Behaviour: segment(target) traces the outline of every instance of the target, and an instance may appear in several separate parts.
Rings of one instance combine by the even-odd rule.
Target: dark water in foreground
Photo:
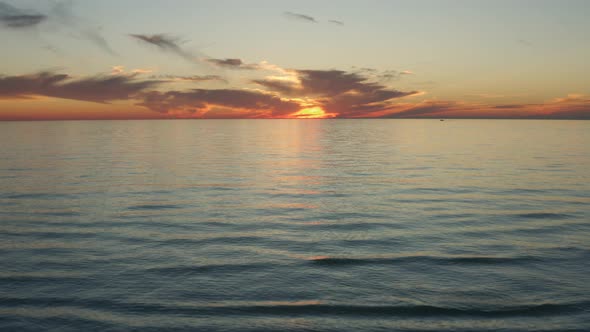
[[[213,121],[125,121],[0,123],[0,331],[176,330],[229,331],[589,331],[590,323],[590,121],[390,120],[298,120]]]

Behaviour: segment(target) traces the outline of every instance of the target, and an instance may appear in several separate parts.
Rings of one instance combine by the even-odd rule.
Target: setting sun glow
[[[290,117],[295,118],[303,118],[314,119],[327,118],[331,118],[335,117],[335,114],[330,113],[326,113],[321,107],[314,107],[301,109],[301,110],[293,114],[292,113]]]

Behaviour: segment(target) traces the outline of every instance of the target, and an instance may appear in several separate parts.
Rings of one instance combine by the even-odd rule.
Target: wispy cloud
[[[328,22],[336,25],[343,26],[344,24],[344,22],[337,20],[328,20]]]
[[[304,14],[291,12],[288,11],[283,13],[284,16],[290,19],[292,19],[310,23],[318,23],[318,22],[314,17],[307,15]]]
[[[248,64],[244,63],[241,59],[237,58],[233,58],[219,59],[211,58],[204,60],[207,62],[219,67],[230,69],[254,70],[261,68],[257,64]]]
[[[558,119],[590,119],[590,96],[582,94],[573,93],[566,96],[567,97],[553,99],[541,107],[541,111],[537,116]]]
[[[227,82],[223,77],[216,75],[193,75],[189,76],[177,75],[164,74],[162,75],[153,75],[149,78],[159,80],[177,82],[195,82],[197,83],[202,82],[206,82],[217,81],[227,83]]]
[[[111,55],[117,55],[105,38],[102,35],[101,28],[88,23],[87,21],[73,14],[72,7],[74,2],[70,1],[63,1],[56,4],[51,11],[50,18],[76,34],[80,37],[89,41],[105,52]]]
[[[425,101],[415,104],[411,104],[393,105],[391,112],[382,116],[384,118],[411,118],[434,117],[438,117],[441,113],[452,110],[464,110],[464,107],[462,107],[455,102],[451,101]]]
[[[479,103],[460,101],[450,101],[428,100],[413,104],[409,103],[399,104],[392,105],[391,109],[379,117],[392,118],[476,118],[509,119],[590,119],[590,97],[579,94],[571,94],[565,97],[549,100],[543,103],[533,104],[506,104],[492,105],[483,103]]]
[[[69,30],[67,31],[77,37],[88,40],[107,53],[113,55],[117,54],[110,46],[106,39],[102,36],[100,27],[96,27],[89,24],[84,20],[76,16],[72,12],[73,1],[62,1],[55,4],[48,14],[44,14],[20,9],[0,1],[0,24],[8,28],[19,29],[35,27],[44,22],[56,24]]]
[[[377,74],[377,76],[380,80],[385,81],[389,81],[399,79],[402,74],[403,76],[402,72],[399,72],[395,70],[390,70]]]
[[[128,75],[133,76],[151,73],[155,70],[149,69],[137,68],[130,70],[132,71],[127,71],[124,66],[120,65],[116,65],[118,66],[113,66],[111,69],[111,75]]]
[[[383,82],[387,82],[401,79],[405,75],[413,75],[414,73],[409,70],[397,71],[399,70],[383,70],[383,71],[372,68],[363,67],[359,68],[355,67],[352,67],[354,72],[369,79],[372,79]]]
[[[166,52],[170,52],[179,56],[191,62],[195,62],[197,56],[188,51],[184,49],[180,46],[181,43],[179,38],[164,34],[130,34],[131,37],[142,42],[155,46],[160,50]]]
[[[113,66],[111,69],[111,75],[120,75],[125,73],[125,71],[124,66],[118,65],[117,66]]]
[[[59,56],[62,56],[63,54],[62,50],[57,47],[53,45],[47,44],[46,44],[41,47],[42,49],[52,53]]]
[[[533,45],[530,41],[523,39],[518,39],[517,42],[518,43],[524,46],[528,47],[532,47]]]

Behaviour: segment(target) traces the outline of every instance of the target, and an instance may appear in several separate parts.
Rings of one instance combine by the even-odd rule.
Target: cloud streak
[[[8,28],[18,29],[21,28],[28,28],[36,26],[43,22],[47,19],[47,16],[39,13],[34,13],[23,10],[15,7],[11,5],[4,2],[0,2],[0,23],[4,26]]]
[[[70,30],[72,30],[82,38],[89,41],[105,52],[111,55],[118,55],[111,47],[105,38],[103,37],[99,27],[95,27],[90,25],[84,20],[76,16],[72,12],[72,1],[64,1],[55,5],[51,11],[50,18]]]
[[[230,69],[249,70],[256,70],[261,68],[258,64],[248,64],[244,63],[241,59],[237,58],[233,58],[219,59],[212,58],[204,60],[218,67]]]
[[[318,22],[314,17],[307,15],[304,14],[291,12],[288,11],[283,13],[284,16],[290,19],[296,20],[304,22],[313,23],[318,23]]]
[[[393,112],[380,116],[384,118],[410,118],[433,117],[439,117],[441,113],[449,111],[465,110],[465,108],[452,101],[426,101],[416,104],[396,105],[392,108]]]
[[[446,101],[428,100],[415,104],[396,104],[386,113],[380,116],[384,118],[462,118],[485,119],[590,119],[590,97],[577,94],[571,94],[564,98],[559,98],[538,104],[508,104],[494,105],[456,101]]]
[[[162,82],[153,80],[137,80],[132,77],[120,75],[99,76],[95,76],[77,79],[73,79],[68,75],[49,72],[43,72],[34,74],[15,76],[0,76],[0,99],[27,99],[42,96],[76,100],[100,103],[107,103],[118,100],[127,100],[135,98],[139,93],[149,89],[154,88]]]
[[[0,24],[6,27],[16,29],[30,28],[35,27],[45,22],[52,22],[64,27],[71,32],[73,31],[75,35],[89,41],[110,55],[116,55],[116,52],[112,49],[107,41],[102,35],[99,28],[90,26],[81,19],[72,14],[71,8],[72,1],[64,1],[56,4],[48,14],[35,13],[26,11],[0,1]]]
[[[533,45],[530,41],[523,39],[518,39],[517,42],[518,43],[527,47],[532,47]]]
[[[219,81],[220,82],[227,83],[227,81],[222,77],[218,75],[195,75],[189,76],[175,75],[171,75],[153,75],[149,78],[160,80],[162,81],[181,82],[194,82],[198,83],[203,82]]]
[[[179,56],[188,61],[193,62],[198,58],[193,54],[187,51],[180,46],[180,42],[179,38],[171,36],[164,34],[130,34],[131,37],[144,43],[154,46],[160,50],[164,52],[169,52]]]

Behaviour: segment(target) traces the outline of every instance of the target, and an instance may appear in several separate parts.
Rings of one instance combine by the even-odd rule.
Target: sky
[[[340,0],[336,1],[226,0],[100,0],[0,0],[0,120],[231,118],[515,118],[538,119],[590,119],[590,1],[500,0],[491,1],[465,0]]]

